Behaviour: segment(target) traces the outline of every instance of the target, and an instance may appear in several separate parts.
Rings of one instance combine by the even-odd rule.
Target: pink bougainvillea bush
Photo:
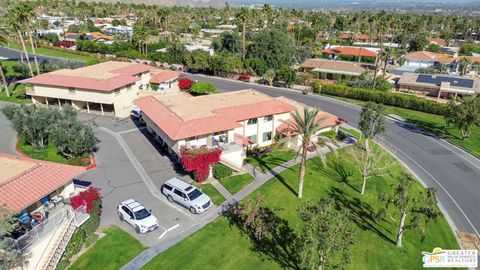
[[[221,149],[210,149],[203,147],[199,148],[191,149],[185,148],[180,151],[181,157],[181,161],[184,169],[188,172],[194,172],[195,176],[195,180],[199,183],[203,182],[208,177],[210,166],[219,162],[222,151]]]

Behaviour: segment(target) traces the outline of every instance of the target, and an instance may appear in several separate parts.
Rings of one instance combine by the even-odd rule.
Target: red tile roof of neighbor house
[[[143,64],[123,62],[115,62],[111,61],[72,70],[64,69],[38,75],[26,80],[27,83],[59,87],[82,89],[109,92],[133,83],[139,79],[134,75],[150,71],[154,68]]]
[[[340,46],[338,47],[337,47],[326,49],[322,51],[323,53],[332,54],[349,55],[354,56],[375,57],[377,56],[377,53],[361,47],[354,47]]]
[[[344,33],[340,33],[338,36],[339,39],[349,39],[353,37],[356,39],[363,40],[368,40],[370,37],[368,35],[364,34],[359,34],[355,36],[351,33],[343,32]]]
[[[85,167],[81,167],[36,160],[29,158],[0,153],[0,186],[0,205],[5,205],[10,209],[18,212],[26,208],[67,183],[80,174],[85,171]]]
[[[238,121],[270,115],[283,113],[287,113],[295,109],[295,107],[278,99],[270,97],[253,90],[245,90],[233,92],[194,97],[180,93],[155,97],[153,96],[147,96],[136,100],[135,103],[142,111],[145,116],[149,118],[163,131],[173,140],[178,140],[200,135],[210,134],[215,132],[234,129],[241,126]]]
[[[451,63],[455,61],[455,59],[453,56],[446,54],[435,53],[427,51],[415,51],[417,52],[412,52],[405,55],[405,58],[411,60],[419,60],[432,61],[436,61],[446,63]]]
[[[176,72],[168,70],[164,70],[157,73],[152,74],[150,81],[150,83],[159,84],[178,78],[180,74]]]
[[[437,37],[438,38],[434,38],[430,37],[428,39],[429,43],[435,43],[442,46],[447,46],[448,44],[449,43],[445,40]]]
[[[344,121],[342,120],[336,116],[326,112],[319,112],[319,113],[316,118],[315,123],[321,120],[324,121],[320,124],[321,128],[332,127],[337,125]],[[286,136],[292,136],[297,134],[291,130],[291,126],[287,123],[282,123],[281,125],[277,127],[276,131]],[[290,120],[293,121],[293,119]]]

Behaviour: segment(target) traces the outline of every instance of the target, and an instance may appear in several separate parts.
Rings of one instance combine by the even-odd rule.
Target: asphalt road
[[[465,232],[475,233],[480,236],[480,161],[456,147],[438,138],[416,129],[387,120],[387,131],[385,136],[376,140],[385,146],[402,162],[428,187],[435,187],[437,191],[437,196],[440,206],[456,229]],[[304,95],[295,91],[215,78],[190,74],[186,76],[193,80],[209,81],[215,84],[220,91],[231,91],[252,88],[271,96],[285,96],[311,106],[315,106],[342,118],[355,127],[358,123],[361,107],[330,98],[314,95]]]
[[[21,53],[20,51],[4,47],[0,47],[0,60],[4,60],[19,61],[21,60]],[[65,62],[74,62],[78,63],[83,66],[84,62],[80,61],[76,61],[67,59],[53,57],[40,55],[37,54],[37,59],[39,63],[45,60],[56,63]],[[33,54],[29,54],[29,58],[33,61]],[[3,58],[7,58],[8,59],[3,59]]]

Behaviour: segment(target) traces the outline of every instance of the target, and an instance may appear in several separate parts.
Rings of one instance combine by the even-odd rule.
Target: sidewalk
[[[300,158],[296,158],[284,163],[265,173],[261,172],[248,164],[244,166],[248,173],[250,173],[254,176],[256,180],[245,187],[233,196],[226,196],[224,195],[227,200],[221,205],[211,209],[198,223],[194,224],[166,241],[158,244],[140,254],[120,269],[123,270],[136,270],[141,268],[157,255],[186,238],[214,220],[218,217],[222,215],[222,209],[232,203],[242,200],[275,176],[287,169],[300,163]],[[216,181],[221,187],[219,188],[212,183],[223,195],[222,191],[219,190],[223,188],[229,195],[230,193],[217,181]],[[308,154],[306,159],[310,159],[318,155],[314,152]],[[320,150],[325,154],[331,151],[326,147]],[[345,147],[350,144],[340,143],[337,149]]]

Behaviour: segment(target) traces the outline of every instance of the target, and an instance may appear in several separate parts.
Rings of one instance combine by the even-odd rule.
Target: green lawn
[[[106,61],[105,60],[93,57],[86,56],[69,53],[55,50],[46,48],[38,47],[40,48],[36,48],[36,53],[39,55],[49,56],[54,57],[72,60],[81,61],[85,62],[87,64],[85,65],[90,65],[102,62]],[[19,44],[11,43],[7,46],[7,47],[18,50],[23,50]],[[31,52],[31,47],[27,46],[27,51]]]
[[[299,200],[296,196],[299,166],[295,166],[273,178],[248,197],[255,198],[258,193],[263,194],[265,198],[264,205],[270,208],[278,215],[288,221],[289,226],[297,232],[303,226],[296,212],[297,207],[306,201],[315,201],[323,197],[332,197],[340,207],[350,209],[352,216],[351,220],[358,228],[358,243],[352,247],[352,262],[346,269],[422,269],[422,251],[430,251],[435,247],[441,247],[445,249],[454,249],[459,248],[452,231],[443,216],[427,226],[425,239],[422,243],[419,235],[407,230],[404,236],[404,247],[400,249],[394,243],[397,227],[397,223],[389,219],[378,220],[373,216],[384,206],[378,197],[380,192],[391,191],[391,186],[395,181],[394,176],[404,169],[398,165],[390,170],[391,175],[371,179],[367,186],[366,194],[362,197],[359,193],[361,182],[359,175],[352,162],[351,149],[341,149],[337,156],[329,154],[327,166],[323,167],[317,157],[308,161],[303,198]],[[241,234],[235,225],[230,226],[227,220],[222,217],[183,241],[160,254],[147,264],[143,269],[210,269],[213,264],[218,269],[282,269],[281,264],[283,252],[279,246],[272,246],[268,255],[256,251],[247,236]],[[420,183],[415,183],[413,193],[417,196],[421,189]],[[184,254],[189,254],[187,260]]]
[[[470,153],[480,158],[480,127],[473,125],[470,131],[470,138],[462,140],[460,130],[452,126],[445,132],[444,129],[444,123],[443,116],[428,113],[390,106],[386,106],[386,113],[399,115],[407,120],[407,122],[414,124],[425,129],[450,142],[464,149]],[[351,99],[328,96],[329,97],[341,100],[362,106],[366,102]]]
[[[10,92],[10,96],[9,97],[7,96],[5,91],[1,92],[0,93],[0,100],[3,101],[18,103],[22,104],[31,103],[31,98],[26,98],[25,93],[25,87],[22,83],[22,85],[16,85],[18,86],[11,85],[8,87]]]
[[[34,149],[31,145],[27,144],[23,138],[21,138],[20,137],[18,146],[20,150],[30,157],[34,159],[44,160],[49,161],[66,164],[70,163],[68,159],[59,154],[57,149],[53,144],[49,144],[46,149],[38,150]]]
[[[245,161],[253,166],[260,171],[265,172],[274,168],[296,157],[296,152],[289,150],[282,150],[278,149],[266,154],[259,156],[253,156],[249,155],[245,160]]]
[[[361,133],[356,130],[348,128],[341,126],[340,125],[339,129],[349,134],[358,139],[359,137],[360,139]]]
[[[248,173],[232,176],[219,180],[219,181],[231,194],[235,194],[242,189],[247,185],[254,181],[255,179],[253,176]]]
[[[116,226],[113,226],[108,228],[104,231],[106,235],[100,239],[85,253],[76,260],[68,269],[72,270],[89,269],[115,270],[120,268],[143,251],[146,249],[140,242],[133,237]]]
[[[35,159],[48,161],[78,166],[87,166],[90,164],[83,164],[82,158],[88,157],[91,155],[86,151],[82,157],[76,157],[68,159],[60,154],[56,146],[51,143],[44,149],[40,150],[34,149],[31,145],[27,144],[23,138],[19,138],[18,149],[23,152],[31,158]]]
[[[194,181],[194,185],[198,187],[202,192],[209,196],[212,201],[215,205],[218,205],[222,204],[225,200],[225,199],[216,188],[212,185],[208,183],[204,184],[198,184],[195,182]]]

